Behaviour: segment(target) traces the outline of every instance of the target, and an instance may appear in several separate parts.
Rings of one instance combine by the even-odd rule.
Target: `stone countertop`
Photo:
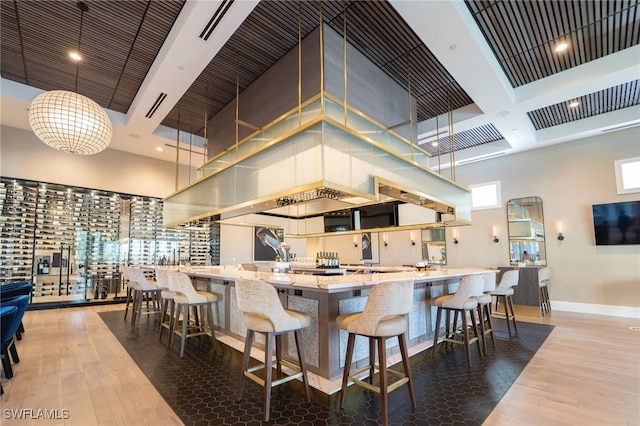
[[[347,275],[324,276],[282,273],[237,270],[214,266],[208,267],[203,266],[185,267],[178,268],[174,267],[155,267],[166,269],[182,271],[191,276],[201,278],[209,278],[226,280],[247,279],[254,279],[266,281],[276,286],[332,293],[368,288],[381,282],[399,280],[412,279],[418,282],[435,282],[459,278],[465,275],[488,273],[497,273],[497,270],[478,268],[445,268],[437,270],[378,273]]]

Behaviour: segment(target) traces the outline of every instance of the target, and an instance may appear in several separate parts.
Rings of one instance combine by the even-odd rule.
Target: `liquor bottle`
[[[318,251],[316,254],[315,267],[318,268],[320,267],[320,254]]]
[[[42,267],[42,274],[48,274],[49,272],[49,263],[47,259],[44,259]]]

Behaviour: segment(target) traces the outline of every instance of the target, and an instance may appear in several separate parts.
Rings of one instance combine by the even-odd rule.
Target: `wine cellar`
[[[188,264],[197,265],[219,265],[219,224],[207,219],[167,228],[162,227],[162,199],[47,183],[1,177],[0,184],[0,284],[22,280],[33,281],[34,289],[31,304],[43,303],[54,304],[82,303],[120,299],[126,295],[121,278],[122,265],[143,266]]]

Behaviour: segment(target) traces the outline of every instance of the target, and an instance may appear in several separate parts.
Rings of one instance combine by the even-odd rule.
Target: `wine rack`
[[[78,302],[122,296],[120,265],[149,266],[161,263],[174,264],[190,262],[194,265],[219,264],[219,224],[206,219],[168,228],[162,228],[163,201],[155,198],[2,177],[0,182],[0,284],[21,280],[34,281],[33,303],[44,301],[64,302],[71,300]]]
[[[16,180],[2,179],[0,185],[0,283],[12,281],[31,280],[34,248],[33,244],[35,225],[35,208],[37,201],[37,187],[26,185]]]

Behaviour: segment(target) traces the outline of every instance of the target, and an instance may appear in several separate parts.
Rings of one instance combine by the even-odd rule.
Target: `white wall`
[[[3,126],[0,129],[0,175],[7,177],[62,184],[129,194],[142,195],[161,198],[173,193],[175,188],[175,163],[158,160],[111,149],[107,149],[95,155],[81,156],[58,151],[41,142],[32,131]],[[180,170],[180,186],[186,185],[188,180],[188,167],[182,166]]]
[[[552,302],[571,310],[589,309],[594,312],[609,313],[629,312],[636,317],[640,311],[640,246],[594,246],[591,204],[640,199],[640,194],[616,195],[613,160],[640,156],[640,131],[634,128],[458,167],[456,173],[458,183],[464,185],[501,180],[503,208],[473,212],[471,226],[457,228],[459,244],[452,244],[452,229],[447,230],[448,267],[478,266],[482,267],[509,265],[509,254],[507,234],[506,203],[510,198],[539,195],[543,200],[548,262],[555,272],[550,290]],[[162,197],[174,191],[174,164],[108,149],[94,156],[81,157],[58,152],[44,145],[31,132],[3,126],[1,130],[0,173],[4,176],[65,184],[142,195]],[[251,262],[252,227],[237,227],[221,228],[221,263]],[[421,245],[410,246],[408,231],[387,232],[389,246],[385,250],[380,236],[380,264],[397,265],[413,263],[421,259]],[[295,251],[300,257],[305,249],[307,255],[314,256],[317,251],[339,251],[343,263],[359,262],[359,251],[354,249],[352,235],[343,241],[338,237],[314,238],[304,242],[296,241]],[[562,221],[565,241],[554,239],[557,221]],[[492,242],[492,227],[499,226],[500,243]]]
[[[591,208],[591,204],[639,200],[640,194],[617,195],[614,168],[614,160],[640,156],[640,131],[635,128],[553,146],[467,165],[456,169],[457,183],[467,185],[500,180],[502,192],[502,208],[472,212],[472,226],[457,228],[459,244],[452,244],[452,228],[447,233],[448,265],[452,267],[473,266],[505,266],[509,264],[506,204],[509,199],[536,195],[542,198],[546,237],[547,260],[554,272],[550,290],[552,302],[570,308],[572,303],[595,305],[595,311],[604,306],[640,308],[640,246],[595,246]],[[562,242],[556,239],[558,221],[562,222],[565,238]],[[499,228],[500,243],[492,242],[492,228],[495,224]],[[640,309],[630,310],[638,315]]]

